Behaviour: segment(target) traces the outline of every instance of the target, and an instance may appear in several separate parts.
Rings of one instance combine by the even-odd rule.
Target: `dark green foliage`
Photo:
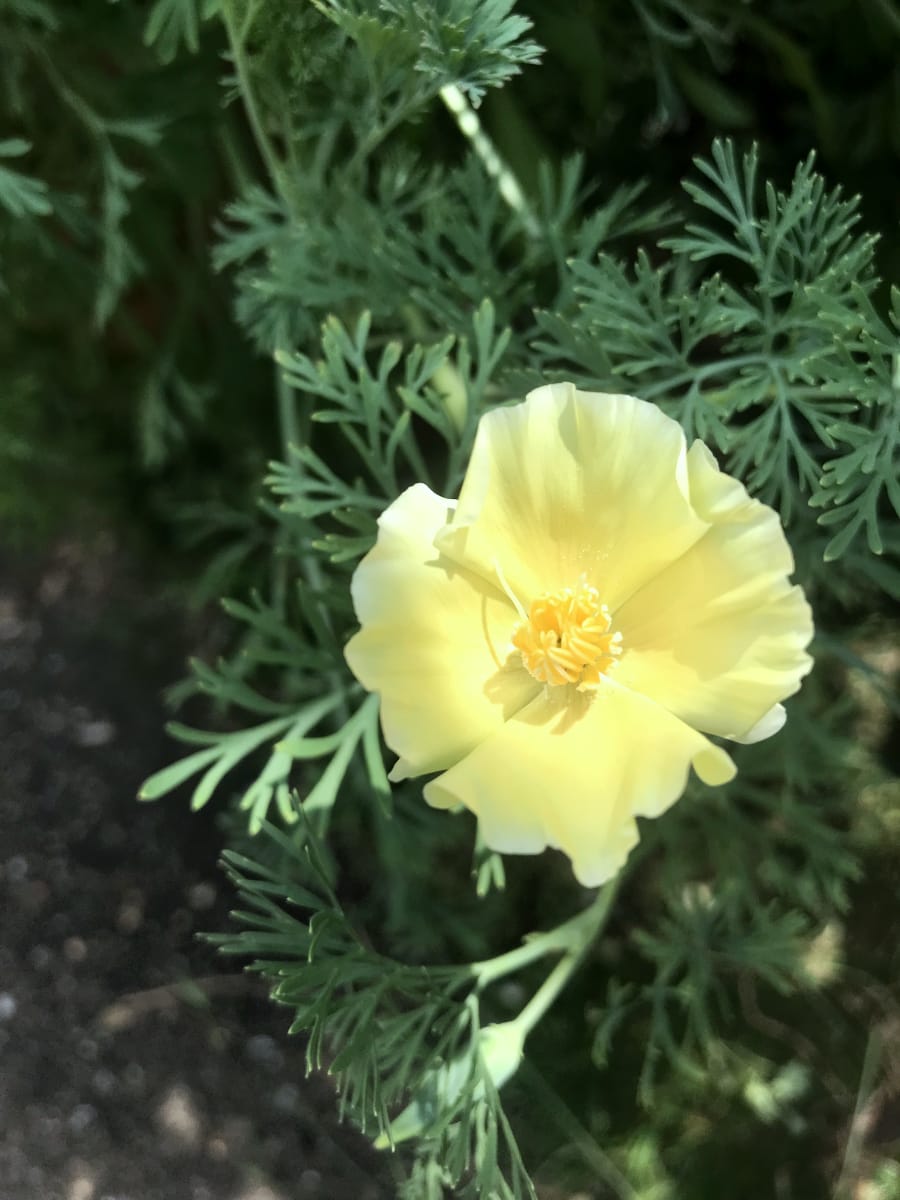
[[[219,9],[218,0],[154,0],[144,27],[143,36],[145,44],[153,47],[164,63],[172,62],[183,45],[188,51],[195,53],[199,50],[199,36],[201,21],[214,15]]]
[[[540,61],[541,48],[525,35],[530,31],[531,21],[513,13],[514,0],[440,0],[436,4],[420,0],[380,0],[373,8],[379,22],[383,22],[385,14],[396,23],[396,27],[419,44],[415,69],[441,85],[455,84],[467,92],[476,103],[487,88],[501,86],[523,67]]]
[[[756,151],[738,160],[731,142],[714,144],[712,161],[696,160],[697,177],[685,181],[685,190],[704,215],[704,223],[689,222],[683,235],[660,240],[673,257],[657,268],[642,250],[632,269],[605,255],[594,263],[574,262],[576,311],[547,313],[540,319],[547,336],[539,343],[547,368],[600,388],[628,387],[677,415],[689,434],[695,433],[724,453],[729,467],[757,495],[780,508],[787,521],[792,517],[797,495],[815,491],[822,476],[833,479],[834,421],[879,403],[891,410],[891,397],[882,389],[861,387],[843,367],[849,358],[867,379],[880,373],[887,346],[877,338],[878,320],[869,300],[876,284],[873,237],[854,233],[858,204],[827,192],[810,159],[798,169],[789,193],[759,182]],[[864,327],[855,356],[822,314],[825,306],[844,317],[844,330]],[[877,452],[868,473],[880,467],[881,487],[895,470],[889,453]],[[815,492],[820,505],[839,496],[825,487]],[[870,516],[877,535],[877,515],[870,505]],[[830,557],[844,548],[831,543]]]
[[[229,331],[228,300],[209,267],[210,220],[234,186],[227,176],[245,157],[242,132],[223,119],[219,98],[219,43],[214,36],[199,60],[175,60],[163,68],[142,41],[147,13],[134,4],[5,2],[0,5],[0,50],[4,63],[0,99],[7,136],[0,159],[0,276],[4,317],[0,339],[0,503],[16,535],[93,508],[115,518],[128,511],[156,521],[178,501],[216,498],[223,460],[229,461],[226,489],[236,507],[258,483],[273,417],[244,403],[245,390],[258,385],[260,372]],[[193,5],[157,5],[151,10],[147,33],[165,40]],[[207,404],[215,394],[217,419],[210,421]]]
[[[290,1032],[306,1034],[309,1070],[327,1069],[339,1088],[343,1108],[367,1131],[375,1131],[386,1146],[425,1133],[424,1154],[409,1194],[416,1196],[424,1178],[460,1188],[460,1197],[495,1197],[499,1200],[536,1200],[494,1084],[477,997],[471,988],[474,978],[467,967],[411,967],[371,950],[353,927],[335,895],[325,853],[309,829],[302,826],[292,838],[268,826],[265,832],[281,853],[277,870],[230,851],[225,864],[247,907],[233,914],[246,931],[214,939],[226,953],[254,956],[254,968],[273,983],[273,999],[297,1012]],[[397,1103],[412,1096],[412,1104],[394,1120]],[[300,918],[287,914],[285,905],[304,915]],[[298,882],[286,884],[288,874]]]
[[[17,219],[46,216],[52,212],[52,205],[48,197],[48,189],[45,183],[11,167],[0,167],[0,203],[10,216]],[[17,158],[27,154],[31,148],[29,143],[19,138],[12,138],[0,142],[0,158]]]

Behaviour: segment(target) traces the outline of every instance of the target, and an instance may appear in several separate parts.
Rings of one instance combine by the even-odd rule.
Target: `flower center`
[[[608,672],[621,652],[621,634],[612,632],[609,610],[602,604],[597,589],[580,583],[577,587],[544,593],[532,602],[528,616],[513,629],[512,645],[521,652],[523,665],[536,680],[552,685],[577,684],[581,685],[597,683],[602,675]]]

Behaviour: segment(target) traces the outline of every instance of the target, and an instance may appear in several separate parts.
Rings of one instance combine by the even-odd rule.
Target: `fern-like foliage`
[[[182,46],[194,54],[199,50],[199,36],[201,22],[214,16],[219,11],[219,0],[155,0],[148,14],[144,32],[144,40],[147,45],[153,46],[162,62],[169,63],[174,59]]]
[[[416,68],[440,86],[454,84],[467,92],[476,104],[486,89],[501,86],[525,66],[539,61],[542,49],[526,35],[532,26],[528,19],[512,12],[515,0],[440,0],[437,4],[418,0],[379,0],[379,8],[399,27],[411,32],[420,45]]]
[[[413,346],[407,354],[393,341],[375,355],[368,346],[371,318],[364,314],[351,333],[334,318],[323,328],[321,360],[298,354],[279,356],[287,387],[300,395],[317,437],[290,448],[287,462],[272,464],[268,484],[279,506],[272,514],[285,531],[284,548],[302,575],[279,609],[256,597],[252,604],[227,601],[227,612],[245,627],[238,654],[214,667],[193,663],[194,689],[214,698],[220,705],[252,714],[257,722],[236,732],[210,733],[174,724],[169,729],[178,740],[203,747],[150,777],[141,792],[143,799],[155,800],[197,776],[192,793],[192,807],[203,807],[233,771],[252,757],[263,764],[238,801],[252,833],[258,831],[273,804],[285,822],[296,819],[288,798],[298,770],[314,760],[327,764],[303,801],[303,811],[323,828],[357,750],[374,794],[387,797],[389,790],[381,755],[374,698],[362,699],[347,677],[341,651],[352,617],[346,588],[347,570],[374,542],[376,516],[397,493],[414,480],[432,478],[433,447],[426,456],[418,424],[442,441],[445,450],[435,484],[451,495],[458,488],[479,416],[511,335],[497,328],[493,306],[485,301],[473,316],[469,338]],[[322,677],[329,681],[329,695],[317,695]],[[262,687],[268,676],[276,692],[270,698]]]
[[[52,204],[49,198],[47,184],[41,180],[7,166],[0,166],[0,205],[14,218],[38,217],[48,215],[52,210]],[[19,138],[0,140],[0,158],[7,159],[25,156],[31,148],[29,142]]]
[[[356,930],[336,897],[326,854],[307,824],[301,824],[290,836],[268,825],[265,831],[280,857],[277,870],[229,850],[224,863],[244,905],[235,914],[242,930],[212,938],[223,953],[251,959],[251,968],[271,982],[273,999],[295,1011],[291,1032],[305,1034],[308,1070],[326,1070],[336,1082],[343,1110],[388,1147],[415,1135],[420,1139],[419,1166],[408,1188],[416,1189],[424,1176],[438,1186],[454,1187],[460,1197],[506,1200],[537,1200],[498,1096],[490,1048],[490,1027],[481,1028],[472,974],[467,967],[412,967],[374,951]]]
[[[487,394],[510,339],[510,330],[497,329],[493,305],[486,299],[472,318],[470,335],[457,343],[451,336],[430,347],[416,346],[404,357],[400,343],[390,342],[370,366],[367,343],[371,322],[370,314],[362,315],[352,335],[333,319],[325,323],[322,340],[323,358],[316,362],[303,355],[279,356],[289,386],[308,398],[315,398],[312,421],[337,427],[367,477],[363,490],[349,488],[352,472],[339,479],[310,448],[297,448],[297,456],[309,466],[316,491],[313,503],[304,502],[305,480],[282,467],[274,474],[275,491],[292,495],[293,510],[304,516],[334,515],[341,496],[366,500],[368,507],[380,508],[414,479],[432,481],[432,472],[413,419],[417,417],[442,439],[447,448],[443,478],[433,481],[450,495],[458,487]],[[346,547],[342,557],[361,554],[371,544],[365,539],[358,545]],[[349,467],[349,455],[340,457]]]
[[[864,529],[869,550],[878,555],[884,552],[883,521],[887,512],[900,519],[900,315],[900,290],[893,288],[890,320],[883,320],[865,287],[858,285],[851,289],[851,304],[826,293],[821,296],[823,322],[832,330],[836,349],[827,388],[838,395],[849,395],[854,403],[856,420],[845,418],[834,423],[828,431],[840,453],[826,461],[822,477],[811,503],[823,509],[819,524],[838,529],[825,549],[826,560],[842,556]]]
[[[389,161],[378,174],[371,200],[349,189],[338,204],[326,203],[324,193],[311,186],[297,202],[303,218],[296,221],[280,199],[255,187],[228,208],[215,261],[220,269],[238,268],[237,315],[261,347],[270,350],[308,341],[326,314],[354,317],[364,308],[399,335],[462,333],[468,328],[471,310],[486,297],[492,297],[503,321],[527,303],[533,254],[515,257],[516,222],[476,162],[470,160],[459,171],[422,173],[405,158]],[[406,304],[397,307],[397,294],[406,296]]]
[[[596,262],[574,261],[572,267],[577,308],[567,313],[540,313],[543,335],[536,344],[549,368],[576,373],[585,384],[608,388],[625,385],[675,414],[688,431],[715,444],[754,494],[780,506],[786,519],[795,516],[798,492],[826,504],[838,494],[820,486],[820,478],[835,479],[836,428],[861,430],[847,419],[872,405],[874,391],[884,398],[875,409],[889,412],[891,356],[897,338],[875,314],[874,237],[856,231],[859,201],[843,199],[839,190],[828,191],[811,158],[799,166],[789,191],[760,181],[757,151],[739,158],[731,142],[717,142],[710,160],[696,160],[697,178],[685,181],[685,190],[704,219],[687,222],[684,234],[660,239],[670,258],[658,265],[642,251],[631,265],[603,253]],[[890,474],[892,451],[879,442],[872,465],[882,488]],[[853,347],[834,335],[837,322],[858,333]],[[869,521],[877,527],[877,513],[869,498]],[[843,544],[831,542],[830,553],[846,548],[852,533]]]
[[[454,85],[465,91],[476,105],[487,89],[502,86],[525,66],[539,61],[541,49],[528,35],[532,21],[513,12],[514,0],[439,0],[435,3],[422,0],[314,0],[318,9],[354,40],[363,56],[384,77],[385,66],[402,67],[418,76],[428,89],[421,98],[436,94],[443,86]]]

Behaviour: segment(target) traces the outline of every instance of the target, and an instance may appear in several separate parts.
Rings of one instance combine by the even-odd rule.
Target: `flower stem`
[[[260,109],[251,83],[248,58],[246,52],[246,38],[257,6],[251,5],[240,29],[237,21],[232,0],[221,0],[221,12],[229,42],[232,59],[249,124],[260,155],[264,161],[272,179],[287,204],[288,200],[284,177],[283,166],[276,153],[264,125]]]
[[[538,237],[541,232],[540,226],[513,171],[504,161],[484,129],[478,116],[459,87],[453,83],[440,88],[441,99],[454,118],[460,130],[469,141],[488,175],[497,182],[499,192],[508,205],[520,217],[528,235]]]
[[[472,964],[472,968],[477,978],[477,986],[480,990],[497,980],[522,969],[531,963],[550,954],[565,951],[569,948],[586,916],[593,909],[594,905],[552,929],[543,933],[531,935],[522,945],[495,957]]]
[[[622,877],[621,873],[603,888],[588,908],[555,928],[531,938],[521,946],[496,957],[473,964],[472,969],[476,976],[476,989],[481,990],[493,982],[510,974],[551,953],[562,952],[562,957],[514,1021],[520,1026],[525,1037],[535,1027],[557,997],[606,923]]]
[[[605,925],[610,914],[620,879],[618,875],[601,890],[592,905],[579,916],[579,923],[573,930],[569,946],[559,961],[513,1022],[520,1027],[524,1038],[534,1029],[554,1002],[581,962],[586,952]]]

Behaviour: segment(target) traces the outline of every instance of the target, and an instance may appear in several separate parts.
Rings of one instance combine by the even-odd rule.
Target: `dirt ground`
[[[327,1080],[304,1080],[302,1045],[286,1038],[287,1019],[233,963],[220,961],[194,934],[225,926],[230,896],[216,865],[218,837],[212,815],[190,815],[180,799],[142,806],[133,799],[142,779],[174,756],[164,732],[161,690],[182,676],[191,639],[177,613],[123,567],[121,553],[101,541],[90,546],[63,545],[41,563],[0,554],[0,1200],[391,1200],[391,1164],[339,1123]]]

